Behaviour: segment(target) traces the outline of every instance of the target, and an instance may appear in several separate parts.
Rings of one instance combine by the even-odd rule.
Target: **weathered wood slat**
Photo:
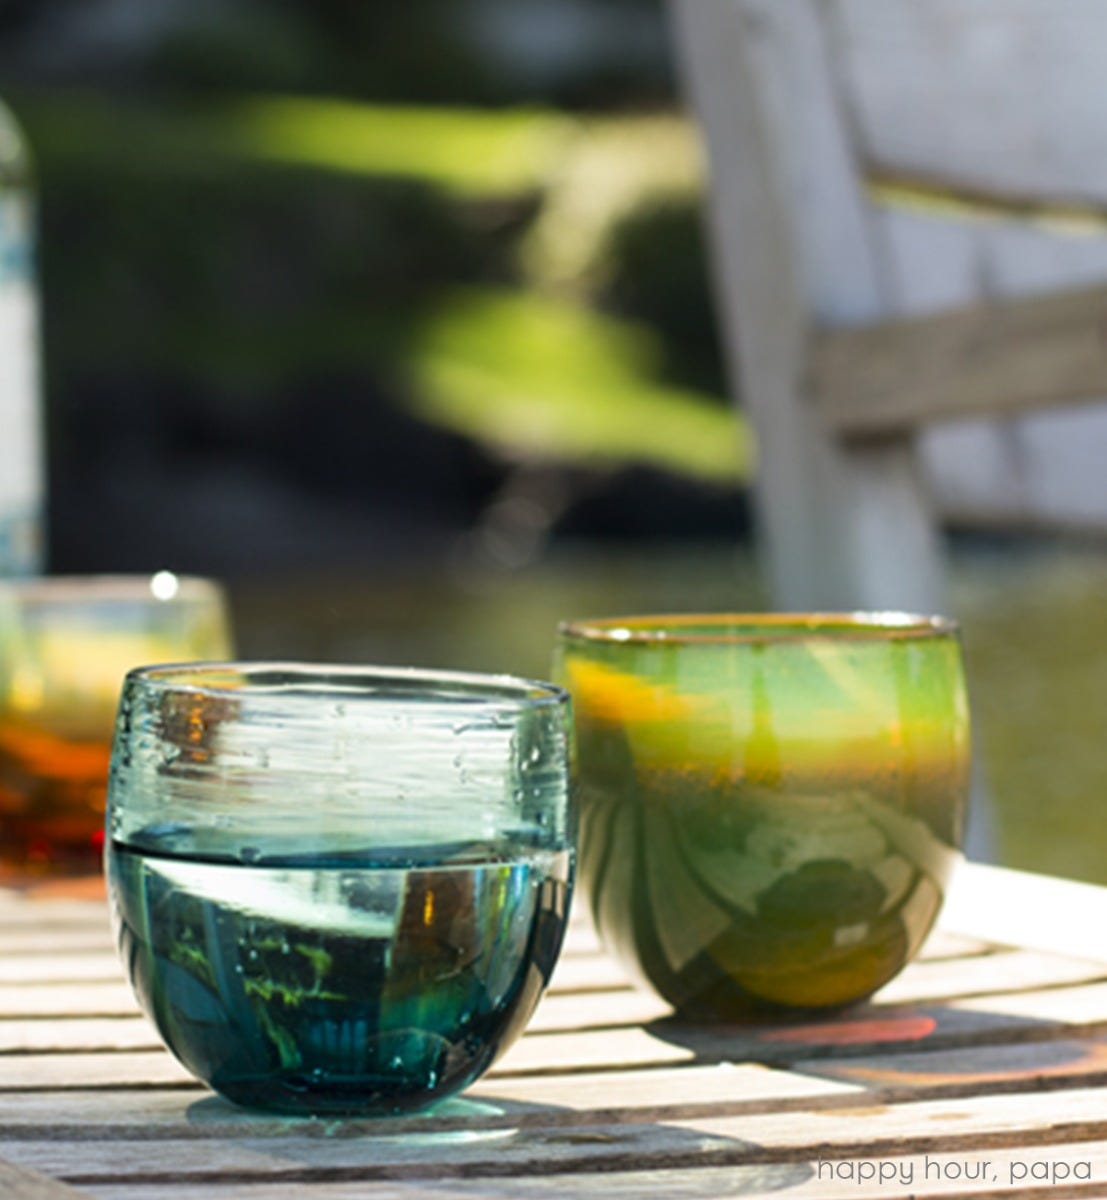
[[[161,1044],[152,1025],[141,1015],[119,1017],[73,1017],[62,1020],[27,1019],[23,1020],[0,1020],[0,1057],[32,1052],[109,1051],[159,1048]],[[4,1078],[0,1074],[0,1088]]]
[[[842,435],[889,436],[940,421],[982,416],[1001,417],[1025,411],[1101,399],[1107,395],[1107,286],[1026,300],[982,305],[939,316],[886,323],[874,327],[820,333],[813,344],[811,366],[815,397],[827,421]]]
[[[6,1200],[77,1200],[88,1195],[54,1179],[5,1162],[0,1161],[0,1195]]]
[[[640,1067],[681,1062],[786,1061],[801,1057],[806,1051],[837,1057],[901,1045],[921,1049],[1036,1040],[1088,1030],[1094,1032],[1107,1025],[1107,983],[1096,983],[996,994],[921,1006],[865,1006],[840,1014],[813,1018],[810,1022],[755,1026],[705,1026],[663,1021],[645,1029],[531,1035],[513,1049],[495,1070],[510,1073],[592,1070],[634,1064]]]
[[[757,430],[762,535],[776,602],[789,608],[896,607],[941,611],[943,587],[939,549],[924,488],[908,443],[888,441],[878,446],[848,446],[830,435],[809,400],[803,378],[807,332],[811,323],[868,323],[881,319],[887,302],[878,245],[853,155],[848,123],[837,100],[839,82],[824,28],[824,6],[814,0],[670,0],[688,92],[702,123],[711,162],[711,215],[723,331],[735,386]]]
[[[362,1136],[329,1139],[291,1134],[278,1138],[238,1138],[205,1143],[201,1156],[194,1141],[113,1141],[106,1143],[0,1142],[0,1150],[14,1161],[85,1187],[130,1176],[149,1185],[164,1179],[237,1177],[258,1182],[340,1173],[372,1180],[397,1176],[428,1177],[463,1173],[528,1174],[536,1172],[593,1170],[655,1163],[704,1161],[714,1154],[741,1156],[742,1143],[726,1135],[718,1136],[675,1126],[607,1125],[572,1131],[528,1129],[518,1134],[510,1126],[470,1136],[438,1139],[433,1167],[428,1160],[434,1137]]]
[[[844,1101],[878,1103],[914,1095],[963,1095],[999,1091],[1046,1091],[1107,1082],[1107,1036],[1093,1037],[1018,1041],[891,1053],[869,1053],[853,1058],[804,1058],[802,1044],[797,1057],[776,1067],[747,1063],[706,1064],[646,1071],[616,1070],[560,1076],[490,1077],[471,1087],[464,1098],[503,1107],[522,1123],[538,1109],[537,1121],[557,1123],[617,1110],[623,1120],[637,1120],[639,1111],[679,1115],[711,1105],[726,1112],[838,1104]],[[92,1135],[113,1136],[139,1125],[150,1135],[179,1127],[187,1115],[188,1133],[195,1137],[224,1136],[248,1129],[286,1130],[286,1120],[237,1110],[197,1085],[193,1088],[118,1090],[107,1103],[102,1092],[73,1090],[30,1093],[0,1091],[0,1132],[9,1136],[21,1128],[81,1125]],[[478,1125],[489,1122],[478,1114],[468,1119]]]
[[[963,863],[956,873],[941,916],[941,929],[974,937],[986,930],[993,941],[1107,963],[1107,889],[1094,885],[997,867]]]
[[[371,1178],[482,1173],[526,1175],[536,1173],[770,1161],[788,1156],[813,1158],[961,1152],[962,1157],[981,1158],[989,1150],[1020,1147],[1027,1153],[1055,1144],[1093,1138],[1102,1130],[1103,1091],[1095,1088],[1066,1091],[1063,1107],[1042,1105],[1042,1096],[1024,1093],[816,1110],[800,1121],[794,1113],[751,1114],[561,1128],[516,1130],[510,1123],[463,1137],[439,1136],[433,1163],[428,1160],[428,1138],[359,1131],[353,1136],[307,1136],[291,1131],[279,1136],[209,1140],[200,1155],[194,1140],[0,1141],[0,1151],[9,1161],[84,1186],[131,1177],[152,1183],[160,1179],[236,1176],[259,1181],[340,1172]]]
[[[648,1072],[616,1071],[560,1077],[486,1078],[430,1118],[416,1117],[388,1122],[393,1129],[426,1129],[429,1125],[474,1128],[503,1125],[506,1116],[513,1125],[573,1125],[606,1120],[648,1120],[670,1115],[685,1116],[715,1108],[727,1111],[790,1107],[829,1102],[854,1102],[864,1093],[862,1084],[753,1064],[730,1064],[661,1069]],[[291,1129],[323,1134],[330,1126],[241,1110],[199,1087],[194,1091],[184,1089],[120,1090],[106,1104],[103,1092],[70,1090],[41,1093],[0,1093],[0,1137],[53,1136],[50,1132],[79,1126],[86,1136],[99,1138],[176,1136],[197,1138],[283,1135]],[[374,1122],[343,1122],[344,1131],[366,1126],[371,1133]]]
[[[0,916],[0,955],[47,954],[55,955],[81,953],[93,950],[100,952],[114,952],[115,948],[104,913],[104,927],[68,923],[51,928],[39,928],[30,923],[9,928],[3,928],[3,918]]]
[[[882,1006],[924,1003],[1050,987],[1107,980],[1107,964],[1088,959],[1070,958],[1026,950],[1000,950],[985,955],[929,958],[919,958],[876,994],[872,1003]],[[670,1006],[646,992],[625,989],[581,991],[571,994],[550,994],[540,1005],[530,1026],[532,1032],[566,1031],[647,1023],[671,1016]]]
[[[15,956],[87,954],[90,949],[110,956],[115,949],[105,904],[84,902],[77,909],[67,903],[20,901],[15,911],[0,904],[0,955]],[[604,957],[604,949],[581,907],[576,905],[560,960],[561,966],[569,959]],[[920,952],[920,957],[952,957],[980,953],[987,948],[988,942],[937,929]]]
[[[1107,1141],[1060,1142],[1029,1156],[1021,1150],[996,1148],[979,1155],[939,1151],[923,1155],[892,1155],[872,1163],[877,1170],[885,1163],[884,1177],[860,1178],[848,1159],[813,1159],[720,1166],[664,1167],[653,1170],[605,1171],[599,1174],[550,1174],[504,1178],[411,1180],[399,1182],[318,1181],[308,1193],[317,1200],[429,1200],[455,1196],[467,1200],[543,1200],[565,1196],[638,1200],[647,1195],[685,1200],[702,1197],[788,1197],[797,1200],[889,1200],[893,1197],[978,1197],[982,1200],[1020,1195],[1042,1200],[1071,1200],[1075,1197],[1100,1197],[1107,1172]],[[160,1187],[157,1195],[165,1200],[257,1200],[257,1185],[212,1182],[202,1184],[182,1182]],[[266,1183],[265,1200],[304,1200],[304,1184]],[[142,1190],[136,1186],[98,1185],[94,1194],[102,1200],[137,1200]]]
[[[976,937],[937,927],[930,934],[917,955],[919,961],[943,958],[960,958],[990,953],[997,947],[995,942],[984,938]],[[604,949],[593,928],[583,920],[572,923],[562,951],[560,963],[564,963],[566,959],[605,955]]]
[[[559,960],[548,988],[548,994],[554,995],[585,991],[590,992],[616,988],[624,990],[627,986],[626,974],[612,959],[601,955],[577,956],[567,955]]]
[[[50,927],[62,922],[66,923],[105,926],[106,916],[102,881],[92,880],[90,884],[80,883],[75,885],[87,891],[95,891],[94,895],[83,898],[59,897],[36,897],[9,889],[0,889],[0,920],[6,928],[19,924]]]
[[[1057,1039],[884,1054],[845,1059],[801,1058],[778,1067],[753,1064],[696,1065],[647,1071],[613,1071],[567,1076],[491,1077],[480,1082],[434,1118],[435,1124],[472,1128],[501,1125],[507,1117],[513,1125],[578,1125],[618,1117],[623,1121],[657,1120],[702,1115],[870,1106],[932,1096],[972,1097],[1001,1092],[1063,1092],[1066,1088],[1101,1086],[1107,1081],[1107,1036],[1078,1039]],[[187,1136],[197,1138],[283,1135],[305,1123],[237,1109],[197,1086],[193,1089],[118,1091],[107,1104],[103,1092],[79,1090],[0,1094],[0,1137],[59,1136],[58,1131],[79,1127],[86,1138]],[[389,1123],[395,1129],[427,1127],[427,1117]]]
[[[165,1050],[124,1052],[110,1054],[73,1052],[53,1054],[42,1053],[31,1056],[12,1056],[0,1061],[0,1085],[5,1090],[102,1087],[108,1088],[178,1085],[197,1086],[192,1076]]]
[[[548,994],[539,1005],[528,1027],[528,1031],[533,1033],[566,1032],[575,1030],[613,1028],[646,1024],[670,1015],[671,1007],[660,999],[644,990],[622,988],[617,990],[589,992],[562,995]]]
[[[1107,510],[1107,486],[1098,465],[1107,455],[1107,405],[1084,405],[1007,417],[1002,423],[981,418],[939,423],[923,432],[920,445],[931,489],[947,517],[980,523],[1102,528]],[[882,207],[875,212],[892,292],[887,314],[888,319],[926,316],[941,311],[1102,286],[1107,277],[1107,233],[1094,234],[1031,221],[972,218],[929,208]]]
[[[26,1051],[155,1049],[159,1044],[153,1028],[140,1013],[127,985],[58,985],[0,990],[0,1055]],[[1025,951],[1010,950],[972,958],[922,960],[914,963],[875,996],[875,1004],[900,1005],[1104,980],[1107,976],[1107,964]],[[531,1034],[623,1028],[659,1021],[671,1015],[670,1006],[650,993],[625,986],[609,988],[606,981],[613,977],[612,964],[597,962],[595,974],[582,971],[576,988],[565,992],[553,991],[542,1001],[529,1026]],[[67,1017],[66,1021],[47,1020],[48,1015]]]
[[[860,1059],[816,1060],[792,1063],[792,1071],[863,1085],[874,1099],[890,1094],[901,1096],[908,1092],[970,1095],[1000,1090],[1063,1091],[1066,1087],[1101,1085],[1107,1080],[1107,1038],[1100,1036],[1081,1039],[1052,1038],[1040,1041],[1013,1042],[904,1053],[866,1055]]]
[[[836,39],[844,82],[864,158],[896,172],[936,177],[994,192],[1068,200],[1083,199],[1107,200],[1107,167],[1103,152],[1102,48],[1107,38],[1107,13],[1097,0],[973,0],[830,0],[838,18]]]
[[[0,1019],[0,1056],[16,1053],[72,1051],[120,1051],[159,1048],[161,1044],[152,1024],[139,1012],[122,1016],[69,1016],[61,1021],[38,1018]],[[627,1028],[665,1017],[671,1013],[669,1006],[644,992],[618,991],[552,996],[540,1006],[529,1027],[533,1033],[543,1033],[606,1028]]]
[[[571,905],[567,931],[563,953],[577,953],[582,954],[603,953],[603,947],[596,933],[587,911],[587,906],[582,900],[579,892],[577,892]]]
[[[1094,936],[1054,937],[1058,923],[1095,924],[1106,896],[1098,889],[989,869],[966,868],[955,886],[942,929],[927,949],[873,1004],[805,1022],[705,1027],[663,1018],[661,1002],[626,987],[618,968],[600,955],[587,927],[575,921],[564,960],[569,986],[547,997],[526,1037],[478,1085],[436,1114],[394,1122],[305,1122],[241,1112],[197,1084],[163,1050],[126,1048],[156,1045],[153,1030],[138,1016],[67,1013],[65,1001],[98,990],[100,1004],[122,980],[83,983],[79,964],[98,958],[96,943],[69,956],[79,978],[27,984],[58,1011],[0,1018],[0,1148],[4,1160],[75,1184],[90,1195],[138,1200],[229,1200],[234,1196],[299,1197],[610,1195],[794,1194],[802,1197],[992,1195],[1035,1195],[1010,1177],[1010,1164],[1089,1163],[1107,1179],[1107,1142],[1098,1143],[1107,1070],[1107,983]],[[839,1163],[853,1159],[950,1171],[898,1187],[818,1174],[819,1159]],[[998,949],[1024,926],[1038,949]],[[16,960],[51,973],[51,955],[23,953]],[[963,1171],[984,1161],[996,1178],[967,1179]],[[1087,1180],[1053,1196],[1097,1194]],[[12,1002],[21,984],[0,985],[0,1001]]]
[[[48,984],[25,983],[19,984],[0,984],[0,1018],[32,1016],[43,1019],[64,1016],[80,1017],[91,1016],[131,1016],[139,1010],[130,987],[121,977],[117,980],[108,980],[85,982],[75,986],[62,983]]]
[[[1107,964],[1028,951],[1009,951],[981,957],[913,963],[876,994],[875,1001],[881,1004],[916,1003],[952,999],[974,994],[986,995],[1069,984],[1093,982],[1107,978]]]
[[[536,1029],[571,1027],[582,1023],[601,1024],[624,1021],[648,1021],[668,1011],[662,1002],[623,983],[617,967],[607,960],[591,964],[595,971],[583,964],[573,969],[589,986],[573,990],[573,980],[563,964],[573,957],[582,960],[598,956],[590,930],[586,933],[583,951],[574,943],[567,946],[557,986],[542,1003],[531,1027]],[[118,1017],[135,1015],[139,1010],[130,987],[123,979],[120,968],[118,979],[83,980],[73,985],[61,979],[53,983],[0,983],[0,1020],[23,1017]],[[907,969],[913,978],[923,966],[939,961],[968,960],[991,949],[985,941],[937,930],[921,950],[916,963]],[[974,965],[969,969],[974,972],[985,969]],[[561,990],[562,979],[567,986]]]
[[[0,995],[6,985],[76,984],[83,987],[89,984],[117,983],[123,976],[117,953],[108,946],[103,949],[81,950],[55,954],[27,953],[0,956]],[[626,987],[625,974],[608,958],[592,951],[579,954],[569,953],[560,960],[550,987],[551,993]]]
[[[880,990],[870,1003],[882,1006],[952,1001],[969,996],[1043,989],[1069,984],[1084,984],[1107,980],[1107,965],[1090,959],[1071,958],[1025,950],[1003,950],[973,957],[920,959],[908,965],[903,973]],[[621,989],[600,992],[599,988],[565,995],[551,994],[542,1002],[530,1027],[534,1033],[643,1023],[661,1019],[671,1014],[669,1006],[644,991]]]
[[[921,948],[917,957],[920,962],[942,959],[965,958],[992,952],[995,948],[994,944],[985,940],[955,933],[939,927],[931,933]]]
[[[756,1026],[689,1026],[664,1021],[651,1026],[528,1034],[489,1072],[488,1079],[532,1075],[559,1075],[633,1067],[640,1070],[691,1063],[790,1062],[815,1056],[858,1057],[875,1049],[936,1049],[1028,1041],[1098,1031],[1107,1026],[1107,982],[970,998],[922,1007],[870,1006],[806,1023]],[[3,1059],[2,1088],[124,1087],[145,1084],[190,1082],[190,1076],[164,1051],[124,1051],[92,1054],[76,1052],[8,1056]]]
[[[616,1068],[622,1065],[651,1066],[671,1065],[693,1061],[697,1053],[688,1046],[662,1040],[640,1027],[630,1027],[621,1029],[554,1034],[535,1033],[524,1038],[511,1049],[493,1070],[495,1074],[561,1073],[565,1072]]]
[[[964,1015],[976,1013],[989,1017],[1042,1025],[1056,1024],[1076,1028],[1094,1028],[1107,1023],[1107,983],[1093,983],[1040,991],[1017,992],[975,997],[952,1001],[942,1007],[946,1012]]]
[[[1107,519],[1107,485],[1098,466],[1107,452],[1107,416],[1086,402],[1105,398],[1103,337],[1094,314],[1056,326],[1048,308],[1033,313],[1028,336],[1019,321],[976,317],[953,341],[938,328],[916,341],[827,342],[829,405],[824,422],[805,388],[804,349],[797,347],[797,329],[877,326],[892,317],[1105,283],[1103,236],[1080,237],[1040,219],[1043,203],[1057,219],[1067,208],[1101,231],[1107,202],[1102,99],[1104,11],[1098,0],[822,0],[806,6],[789,0],[674,0],[691,91],[713,159],[712,203],[724,328],[747,409],[757,425],[763,453],[762,524],[780,604],[807,608],[846,583],[863,606],[879,581],[899,603],[930,586],[930,607],[942,608],[938,566],[913,573],[910,562],[932,563],[927,494],[944,517],[1025,528],[1102,530]],[[859,184],[876,173],[956,193],[964,200],[954,217],[931,204],[903,238],[904,223],[886,219],[886,201],[858,200]],[[931,487],[921,489],[907,447],[920,443]],[[995,849],[973,829],[973,854],[990,855]],[[962,356],[947,369],[944,354]]]
[[[105,950],[56,956],[36,954],[13,955],[0,957],[0,984],[14,984],[56,982],[89,982],[117,981],[120,977],[120,966],[118,956],[114,951]]]

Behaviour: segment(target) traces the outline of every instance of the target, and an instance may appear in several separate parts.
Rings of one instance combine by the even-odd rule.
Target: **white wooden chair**
[[[939,527],[943,514],[967,512],[980,519],[1107,524],[1107,407],[1082,403],[1107,396],[1107,4],[1104,0],[669,0],[688,93],[701,122],[710,159],[713,256],[733,379],[760,438],[760,527],[776,604],[783,608],[946,608]]]

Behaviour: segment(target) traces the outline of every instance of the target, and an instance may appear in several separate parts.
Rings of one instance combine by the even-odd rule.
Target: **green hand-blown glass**
[[[936,918],[960,845],[969,774],[968,719],[958,632],[949,621],[896,614],[640,617],[569,623],[561,628],[554,673],[574,695],[581,805],[580,878],[601,938],[630,970],[686,1016],[734,1019],[761,1011],[832,1008],[862,999],[893,977],[917,950]]]

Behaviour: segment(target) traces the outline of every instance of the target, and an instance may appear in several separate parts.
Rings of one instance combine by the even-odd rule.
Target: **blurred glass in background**
[[[222,659],[233,653],[224,597],[218,585],[200,578],[183,578],[164,570],[150,577],[98,576],[0,581],[0,883],[47,877],[98,875],[103,847],[105,794],[113,730],[123,677],[131,668],[148,663]]]

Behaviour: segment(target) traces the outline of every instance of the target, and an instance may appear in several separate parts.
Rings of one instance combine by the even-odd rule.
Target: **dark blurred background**
[[[407,9],[334,0],[144,2],[140,0],[11,0],[0,5],[0,86],[25,126],[38,164],[51,472],[50,566],[57,571],[175,569],[239,579],[326,570],[380,573],[410,562],[518,568],[557,538],[741,537],[749,456],[723,391],[699,236],[695,141],[677,119],[663,12],[657,0],[423,0]]]
[[[699,219],[703,176],[695,133],[681,114],[662,0],[421,0],[409,6],[334,0],[0,0],[0,92],[23,123],[37,163],[50,481],[50,568],[56,572],[173,570],[215,575],[228,583],[242,655],[466,667],[544,675],[558,618],[624,611],[758,608],[769,604],[751,547],[747,497],[755,460],[748,428],[725,394]],[[1107,780],[1102,752],[1103,668],[1093,649],[1107,639],[1107,563],[1100,543],[987,536],[951,541],[951,603],[964,624],[980,750],[995,794],[999,858],[1016,865],[1107,881],[1107,867],[1087,815]]]

